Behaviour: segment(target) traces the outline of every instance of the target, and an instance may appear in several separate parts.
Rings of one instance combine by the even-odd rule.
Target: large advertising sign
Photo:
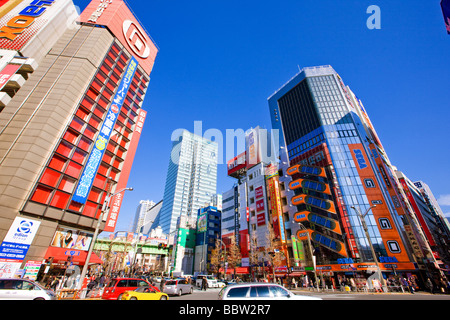
[[[203,214],[198,217],[197,230],[198,233],[203,233],[207,231],[207,214]]]
[[[246,152],[243,152],[231,160],[227,163],[228,174],[229,176],[236,172],[240,172],[246,169],[247,164],[246,161]]]
[[[48,22],[56,17],[59,10],[68,3],[68,1],[44,0],[26,0],[17,5],[7,13],[0,19],[0,48],[20,51]],[[13,5],[15,1],[8,1]]]
[[[72,249],[84,251],[88,251],[94,235],[83,232],[79,230],[64,228],[59,227],[54,236],[52,241],[51,246],[61,248],[68,249]]]
[[[254,129],[250,131],[250,133],[246,136],[247,154],[247,167],[250,168],[255,165],[261,162],[261,151],[259,137],[259,129]]]
[[[278,177],[275,177],[268,180],[267,181],[268,194],[270,195],[270,206],[272,213],[273,227],[275,236],[280,238],[282,244],[286,244],[286,239],[284,225],[284,220],[282,214],[283,214],[282,210],[280,194],[279,188]]]
[[[126,69],[125,74],[120,83],[117,92],[114,97],[105,119],[101,128],[93,149],[87,162],[72,200],[82,204],[86,203],[87,198],[107,146],[124,101],[126,95],[130,87],[130,84],[135,74],[138,64],[137,60],[132,57]]]
[[[148,34],[146,33],[124,1],[120,0],[93,0],[80,15],[80,22],[106,26],[123,45],[128,48],[148,75],[151,73],[158,50]]]
[[[378,229],[382,238],[389,255],[395,256],[400,261],[409,261],[405,248],[391,216],[389,209],[385,203],[383,194],[378,183],[362,144],[349,144],[348,146],[353,158],[354,162],[365,191],[366,196],[371,204],[376,204],[376,208],[372,208],[372,213],[374,218],[377,222]]]
[[[0,246],[0,278],[12,278],[16,272],[20,267],[23,261],[40,226],[40,222],[33,220],[20,217],[17,217],[14,221]]]
[[[442,0],[441,2],[441,6],[444,18],[444,20],[446,27],[447,33],[450,34],[450,0]]]
[[[39,221],[32,220],[20,217],[17,217],[14,221],[2,243],[0,249],[0,259],[9,260],[16,260],[23,261],[38,230],[40,225]]]

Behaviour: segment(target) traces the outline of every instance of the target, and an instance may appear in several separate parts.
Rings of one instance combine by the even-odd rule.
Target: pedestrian
[[[160,288],[160,292],[163,292],[164,290],[165,283],[165,279],[163,278],[161,279]]]
[[[54,291],[56,291],[58,287],[60,281],[59,280],[57,277],[54,277],[50,285],[50,288]]]
[[[427,278],[427,284],[426,284],[429,289],[431,294],[434,294],[434,287],[432,282],[430,278]]]
[[[202,282],[202,290],[204,289],[206,292],[207,288],[207,282],[206,277],[203,277]]]

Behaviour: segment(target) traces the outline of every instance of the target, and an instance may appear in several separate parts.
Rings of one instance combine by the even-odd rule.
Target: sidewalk
[[[405,287],[403,293],[400,288],[399,291],[380,292],[367,290],[361,291],[351,291],[353,290],[348,291],[337,289],[321,289],[318,292],[316,288],[307,287],[309,288],[302,287],[297,288],[293,288],[289,289],[289,290],[295,293],[300,293],[300,292],[304,293],[327,294],[372,294],[370,295],[377,294],[393,294],[408,295],[412,295]],[[429,292],[425,291],[415,291],[415,294],[421,294],[434,295]],[[446,295],[448,294],[442,293],[435,293],[435,295]]]

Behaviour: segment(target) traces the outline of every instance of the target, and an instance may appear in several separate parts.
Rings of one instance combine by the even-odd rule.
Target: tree
[[[253,232],[250,237],[250,244],[249,257],[250,273],[252,274],[254,269],[253,268],[258,266],[259,263],[261,259],[261,253],[258,249],[257,237],[255,232]]]
[[[273,280],[275,283],[275,267],[277,266],[281,266],[282,262],[283,254],[277,250],[276,245],[278,241],[278,240],[275,235],[275,233],[271,224],[267,224],[266,239],[266,245],[264,248],[264,260],[267,258],[271,263],[273,276]]]
[[[227,257],[228,267],[233,268],[234,270],[234,276],[236,279],[236,270],[237,266],[241,263],[242,256],[241,255],[241,250],[239,246],[237,244],[235,235],[230,238],[230,245],[228,249],[227,250]]]
[[[211,250],[210,266],[213,273],[216,272],[218,275],[219,273],[221,262],[221,243],[220,239],[216,238],[215,243],[215,247]]]

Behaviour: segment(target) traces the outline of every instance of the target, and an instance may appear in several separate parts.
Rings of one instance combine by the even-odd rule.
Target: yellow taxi
[[[127,291],[123,293],[121,300],[168,300],[168,296],[166,293],[160,292],[149,286],[144,286],[136,289],[132,291]]]

